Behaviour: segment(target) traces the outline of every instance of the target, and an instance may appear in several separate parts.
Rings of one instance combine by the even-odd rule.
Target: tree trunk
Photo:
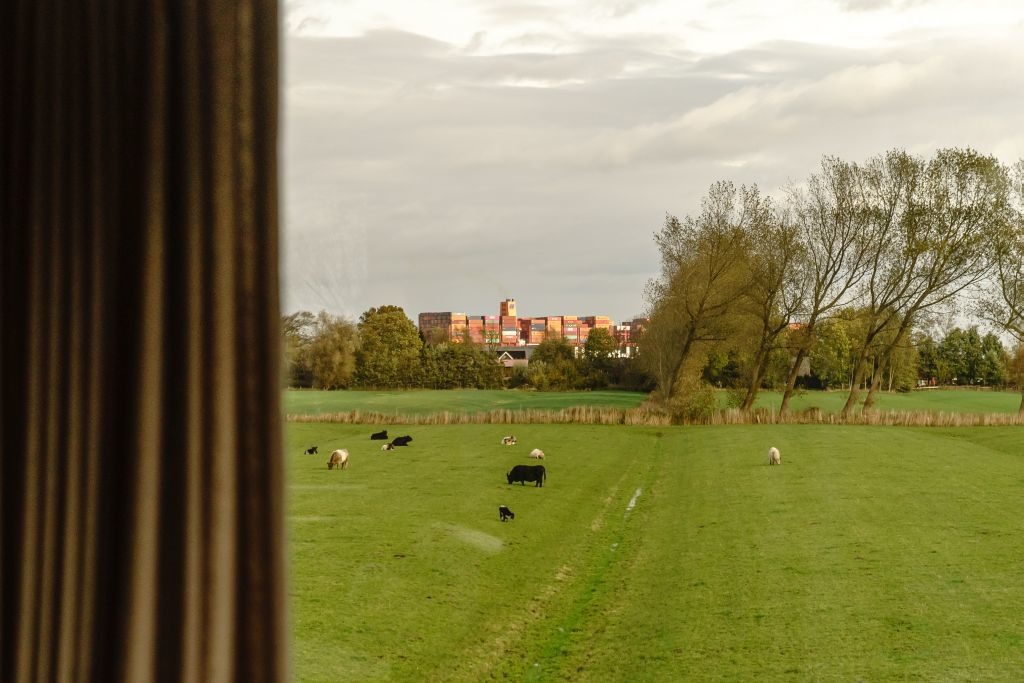
[[[754,403],[767,367],[769,352],[769,345],[767,341],[762,340],[762,344],[755,362],[753,375],[743,402],[741,406],[741,411],[746,413],[750,411]]]
[[[875,395],[877,390],[881,385],[882,377],[882,365],[879,365],[873,374],[871,379],[871,383],[863,405],[863,410],[868,410],[873,407],[875,400]]]
[[[859,356],[851,382],[850,392],[846,401],[841,411],[841,417],[846,418],[859,397],[860,387],[865,377],[867,366],[867,346],[864,347]]]
[[[790,370],[779,413],[780,417],[788,413],[789,403],[794,392],[795,384],[799,371],[800,366],[809,353],[809,349],[802,346],[798,350],[794,364]]]
[[[1019,415],[1024,416],[1024,391],[1022,391],[1022,398],[1021,403],[1019,407]]]
[[[678,358],[673,365],[671,373],[668,378],[668,382],[665,394],[665,400],[667,404],[674,396],[674,388],[678,378],[679,371],[683,366],[690,352],[695,334],[692,330],[688,332],[686,340]]]

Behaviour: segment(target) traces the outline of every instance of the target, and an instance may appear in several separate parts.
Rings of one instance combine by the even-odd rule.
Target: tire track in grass
[[[611,546],[610,539],[617,545],[622,537],[621,520],[616,524],[614,502],[622,498],[622,490],[632,482],[643,480],[652,465],[636,455],[601,502],[601,506],[589,526],[592,535],[579,546],[580,550],[559,565],[548,582],[540,589],[526,606],[499,624],[490,624],[485,640],[458,659],[471,664],[466,670],[457,673],[447,670],[444,680],[477,680],[512,677],[521,680],[525,673],[517,668],[545,658],[553,646],[551,640],[542,635],[539,646],[525,645],[531,630],[541,629],[541,622],[551,619],[555,623],[570,624],[579,610],[588,603],[595,583],[595,569],[601,576],[615,551]],[[555,635],[560,641],[568,632],[563,625]],[[660,456],[660,440],[652,438],[656,451]],[[558,621],[558,612],[568,613],[569,617]],[[642,468],[638,476],[636,467]]]
[[[654,441],[652,456],[644,461],[640,472],[632,477],[635,489],[623,512],[601,537],[593,539],[599,552],[588,553],[593,559],[585,580],[577,591],[577,597],[558,626],[551,633],[523,678],[528,681],[549,680],[553,677],[574,678],[574,673],[564,671],[564,665],[575,659],[573,650],[578,650],[591,630],[587,615],[593,605],[605,597],[610,574],[622,564],[631,562],[636,547],[627,542],[633,526],[630,521],[637,506],[643,498],[645,491],[649,491],[660,475],[663,463],[663,444],[660,434]]]

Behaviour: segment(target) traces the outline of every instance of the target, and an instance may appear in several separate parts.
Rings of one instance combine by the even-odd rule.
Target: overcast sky
[[[771,195],[814,172],[824,154],[857,162],[895,147],[928,156],[940,147],[969,146],[1011,164],[1024,156],[1024,3],[1017,0],[668,0],[564,0],[531,3],[494,0],[286,0],[283,87],[283,309],[324,309],[355,318],[370,305],[398,304],[414,319],[423,310],[495,315],[501,298],[516,298],[520,315],[609,315],[619,322],[643,311],[643,284],[658,273],[658,256],[652,237],[669,214],[694,214],[712,181],[755,183]]]

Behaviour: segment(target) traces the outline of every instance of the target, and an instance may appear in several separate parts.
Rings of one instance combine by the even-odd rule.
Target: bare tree
[[[853,166],[834,157],[824,157],[820,173],[810,176],[806,190],[791,189],[791,203],[801,239],[807,250],[808,296],[801,327],[795,336],[796,354],[788,376],[779,415],[787,413],[801,365],[813,345],[815,329],[818,323],[836,309],[846,305],[864,274],[867,266],[868,242],[865,238],[870,219],[860,198],[857,174]]]

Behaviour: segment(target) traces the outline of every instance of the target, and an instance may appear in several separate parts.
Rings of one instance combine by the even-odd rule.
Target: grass
[[[1021,402],[1021,392],[958,389],[931,389],[904,393],[878,393],[875,407],[880,410],[903,411],[940,411],[952,413],[1017,413]],[[816,406],[826,413],[839,413],[848,397],[848,391],[803,391],[794,396],[790,406],[797,411]],[[761,391],[754,406],[777,411],[781,405],[782,392]],[[861,403],[866,392],[861,392]],[[719,398],[725,400],[724,391]]]
[[[394,414],[422,414],[445,411],[458,413],[532,409],[555,410],[582,405],[600,407],[629,408],[639,406],[646,398],[646,394],[636,392],[610,391],[541,392],[522,390],[492,390],[455,389],[451,390],[373,391],[351,390],[347,391],[291,390],[284,391],[284,406],[286,414],[300,414],[309,415],[354,411]]]
[[[1024,599],[1019,564],[1022,551],[1024,460],[1020,428],[927,429],[824,426],[637,427],[568,425],[478,425],[388,427],[390,435],[413,434],[410,447],[383,454],[364,425],[289,424],[286,431],[295,680],[663,680],[1020,680],[1024,675],[1024,627],[1018,618]],[[536,446],[545,450],[549,479],[543,488],[506,485],[503,473]],[[352,453],[348,471],[326,470],[327,451],[344,446]],[[779,446],[784,465],[767,467],[767,446]],[[502,502],[516,512],[516,520],[502,524],[495,508]],[[499,438],[515,432],[520,445],[502,448]],[[301,455],[314,442],[321,447],[318,456]]]
[[[640,406],[646,398],[644,393],[615,391],[542,392],[520,390],[460,390],[372,391],[343,391],[289,390],[284,392],[284,407],[287,415],[316,415],[358,412],[397,417],[449,412],[456,414],[480,413],[504,410],[524,411],[531,410],[557,411],[580,406],[599,408],[628,409]],[[1017,392],[954,390],[939,389],[906,393],[882,393],[875,406],[881,411],[941,411],[949,413],[1012,414],[1017,413],[1022,395]],[[794,412],[816,406],[826,413],[839,413],[847,397],[846,392],[804,391],[795,395],[791,403]],[[755,406],[777,412],[781,403],[781,392],[762,391]],[[718,394],[720,404],[725,407],[727,396],[724,390]]]

